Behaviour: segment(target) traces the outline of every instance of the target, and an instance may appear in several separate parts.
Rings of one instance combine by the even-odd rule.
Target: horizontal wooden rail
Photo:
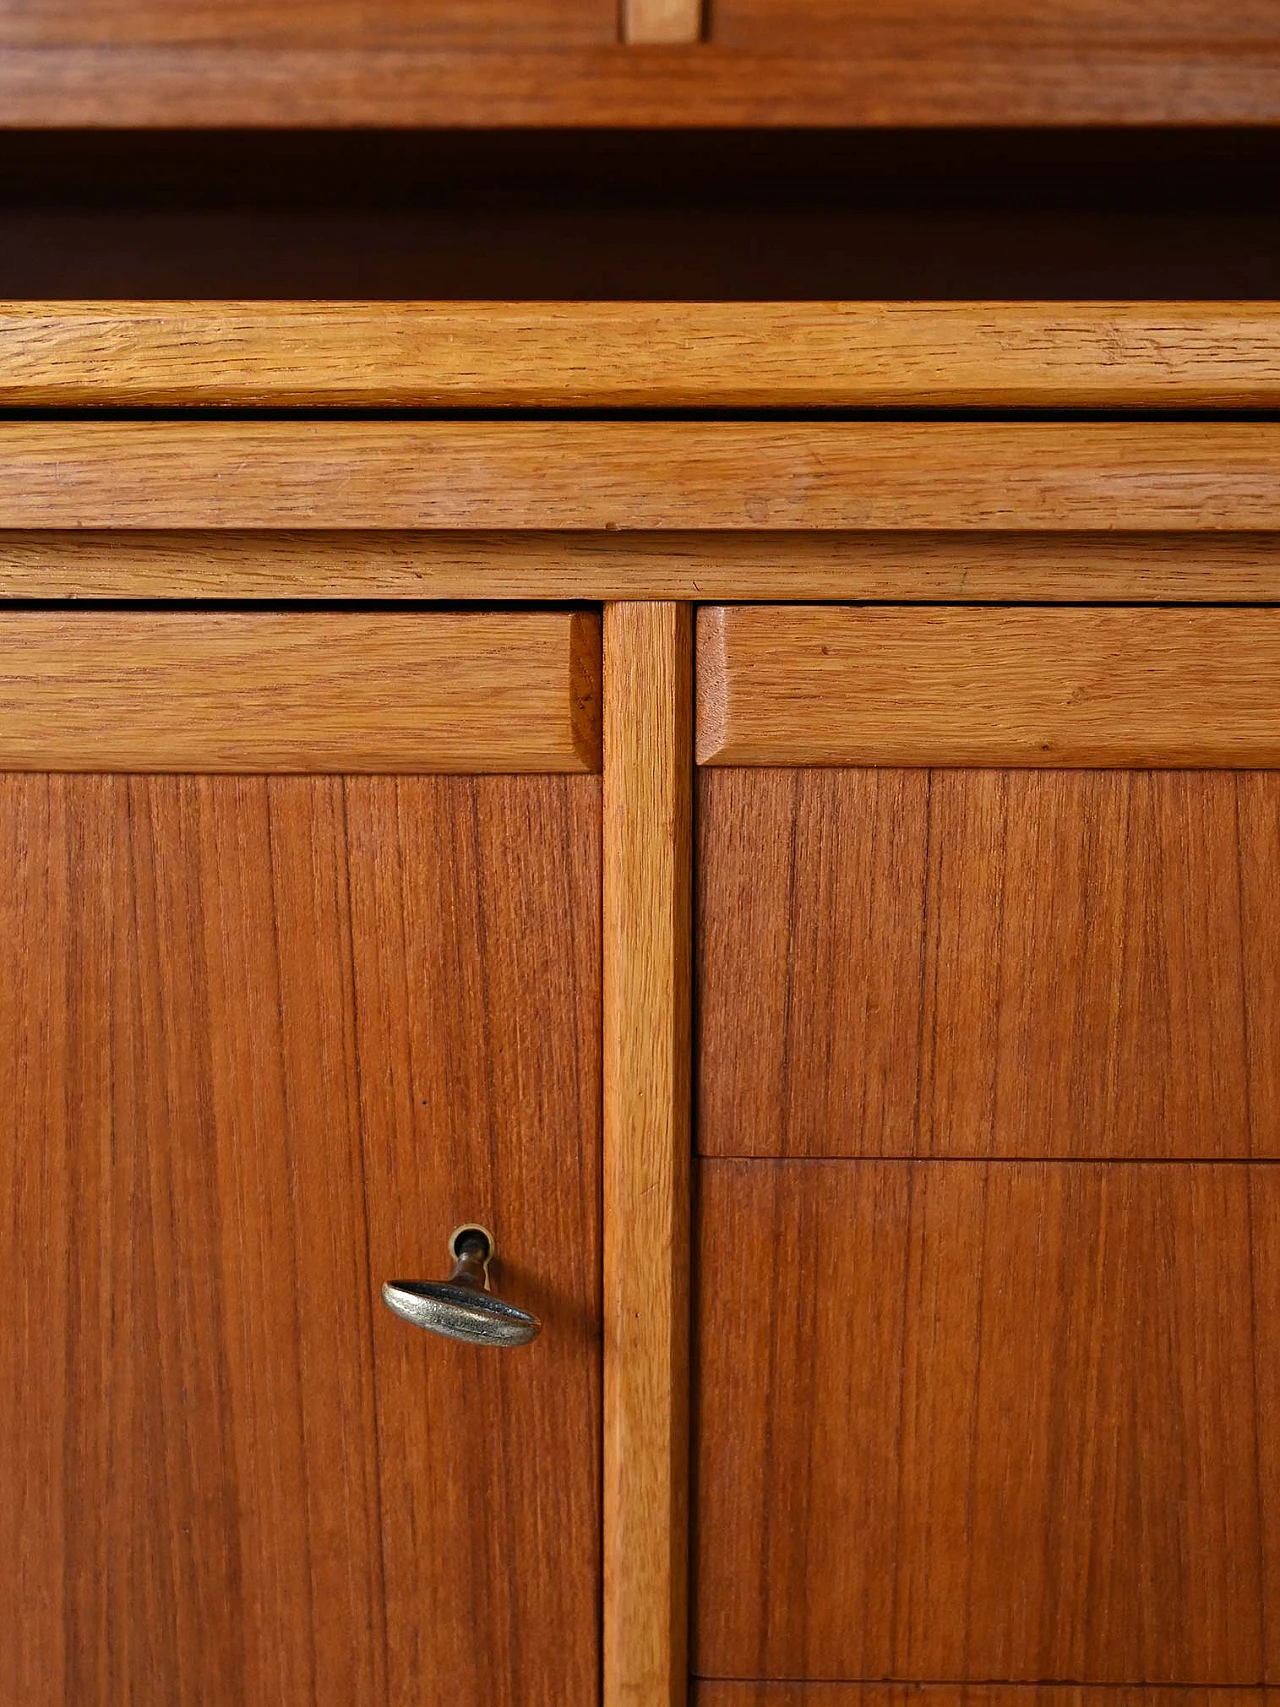
[[[1280,767],[1280,610],[1054,609],[708,607],[698,613],[698,762],[714,765]]]
[[[0,531],[0,597],[32,599],[122,599],[531,600],[816,600],[1108,602],[1268,602],[1280,600],[1280,534],[1230,533],[761,532],[560,532],[162,531]]]
[[[0,528],[198,528],[720,530],[1223,530],[1252,531],[1280,529],[1280,423],[1049,423],[439,422],[223,422],[53,422],[0,424]]]
[[[1280,51],[1273,34],[1212,42],[1202,33],[1143,37],[1094,31],[1036,39],[1035,32],[984,36],[915,25],[908,29],[864,31],[839,53],[752,52],[716,46],[599,46],[550,51],[382,46],[282,47],[274,44],[6,45],[0,57],[0,117],[8,127],[342,127],[555,126],[640,127],[1034,125],[1268,125],[1280,122]]]
[[[0,303],[0,406],[182,406],[755,407],[1271,407],[1280,402],[1280,305],[1272,303],[545,303],[257,303],[213,302]]]
[[[994,1684],[810,1683],[755,1681],[698,1681],[693,1688],[692,1707],[1226,1707],[1225,1696],[1233,1707],[1276,1707],[1278,1691],[1264,1687],[1165,1686],[1135,1685]]]
[[[567,612],[429,615],[52,613],[0,612],[0,770],[188,772],[578,772],[600,769],[598,616]]]

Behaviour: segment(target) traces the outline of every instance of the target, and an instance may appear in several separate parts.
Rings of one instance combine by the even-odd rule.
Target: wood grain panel
[[[605,1277],[604,1628],[603,1700],[606,1707],[682,1707],[687,1695],[687,1602],[690,1178],[692,695],[692,612],[687,605],[619,603],[605,608],[606,724],[604,782],[604,1273]]]
[[[700,1165],[697,1331],[699,1347],[695,1668],[700,1676],[1255,1685],[1277,1681],[1273,1537],[1280,1413],[1268,1406],[1280,1361],[1276,1316],[1266,1314],[1280,1260],[1280,1172],[1265,1165],[727,1162]]]
[[[716,0],[714,39],[725,45],[748,49],[837,53],[857,47],[870,33],[906,37],[912,29],[948,35],[975,56],[995,44],[1033,49],[1039,43],[1074,39],[1082,52],[1119,41],[1175,44],[1192,38],[1221,47],[1275,39],[1278,20],[1268,0],[1116,0],[1047,0],[1031,12],[1017,0],[891,0],[861,0],[856,9],[841,0]]]
[[[782,303],[582,302],[522,303],[142,302],[13,302],[0,304],[0,407],[154,406],[587,407],[1270,407],[1280,400],[1280,307],[1273,303]],[[655,24],[696,31],[699,5],[666,0],[651,9]]]
[[[0,7],[0,44],[7,48],[66,48],[250,46],[290,49],[442,49],[501,45],[509,51],[604,44],[616,38],[615,11],[609,0],[371,0],[315,0],[303,6],[296,0],[219,0],[197,5],[194,0],[4,0]]]
[[[369,45],[181,44],[7,48],[0,60],[0,109],[13,127],[506,127],[510,126],[709,127],[1220,125],[1270,125],[1280,121],[1280,53],[1273,32],[1248,40],[1057,37],[1032,41],[988,38],[977,44],[915,20],[908,31],[868,30],[851,51],[826,53],[674,47],[588,46],[546,51]]]
[[[1244,611],[1029,609],[988,612],[964,606],[927,608],[705,607],[698,617],[698,762],[723,765],[1280,766],[1280,612],[1268,609]]]
[[[8,778],[0,782],[0,987],[7,1047],[0,1053],[0,1245],[11,1292],[0,1385],[0,1592],[15,1615],[0,1646],[0,1697],[101,1707],[132,1701],[442,1707],[464,1695],[513,1707],[589,1707],[597,1700],[599,1543],[598,784],[594,779]],[[496,1229],[505,1291],[544,1316],[542,1337],[505,1358],[415,1333],[375,1302],[383,1278],[441,1273],[449,1231],[470,1218]]]
[[[698,1681],[693,1690],[694,1707],[1267,1707],[1276,1700],[1276,1692],[1265,1688],[1220,1690],[1190,1687],[1036,1685],[797,1683]]]
[[[0,594],[14,599],[589,599],[593,600],[778,598],[853,600],[1280,602],[1280,535],[1232,533],[1118,535],[782,533],[776,534],[525,532],[84,532],[0,532]]]
[[[93,421],[0,423],[0,528],[703,529],[754,532],[811,528],[871,531],[1275,531],[1280,529],[1280,422],[1129,422],[405,421]]]
[[[261,614],[26,612],[0,613],[0,766],[9,770],[239,772],[585,771],[599,768],[599,618],[589,613]]]
[[[1280,935],[1273,908],[1280,877],[1280,778],[1271,773],[811,771],[704,771],[699,783],[699,1148],[713,1155],[911,1156],[1239,1157],[1280,1155]]]

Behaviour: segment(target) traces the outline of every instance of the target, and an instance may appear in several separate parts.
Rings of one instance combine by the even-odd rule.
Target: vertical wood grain
[[[699,772],[700,1149],[716,1155],[947,1155],[1214,1158],[1280,1155],[1280,937],[1274,910],[1280,883],[1280,778],[1273,773],[837,770]]]
[[[606,606],[604,625],[604,1270],[605,1276],[604,1707],[677,1707],[686,1695],[687,1407],[690,1214],[689,1022],[692,751],[692,619],[686,605],[625,603]]]
[[[696,1673],[717,1678],[1135,1683],[1258,1687],[1277,1676],[1274,1525],[1280,1488],[1280,1171],[1268,1164],[706,1161],[699,1166]]]
[[[592,778],[147,778],[25,775],[0,778],[0,1254],[10,1291],[0,1351],[0,1601],[0,1700],[67,1704],[280,1702],[281,1707],[441,1707],[467,1697],[510,1707],[593,1707],[598,1695],[599,1451],[599,780]],[[498,1234],[503,1289],[544,1316],[544,1335],[511,1359],[415,1333],[376,1302],[381,1279],[442,1273],[451,1227],[475,1217]]]

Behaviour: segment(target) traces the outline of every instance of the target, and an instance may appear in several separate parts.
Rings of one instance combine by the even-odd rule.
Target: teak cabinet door
[[[1280,775],[1268,753],[1280,737],[1280,612],[736,611],[705,613],[700,637],[699,922],[699,1172],[696,1274],[695,1673],[707,1679],[763,1680],[759,1707],[785,1707],[789,1682],[1255,1687],[1280,1683],[1280,931]],[[708,1689],[707,1703],[758,1699]]]
[[[0,1385],[0,1699],[62,1707],[269,1702],[291,1707],[432,1707],[469,1699],[515,1707],[589,1707],[598,1700],[600,1372],[599,1085],[599,777],[591,774],[432,775],[465,717],[430,719],[431,646],[451,652],[456,692],[507,694],[516,743],[552,721],[557,678],[570,725],[569,646],[513,615],[508,639],[429,617],[395,619],[391,651],[337,617],[315,639],[288,618],[247,618],[232,638],[242,684],[253,655],[275,738],[297,742],[370,672],[411,731],[378,755],[373,725],[351,736],[394,774],[350,774],[332,726],[312,774],[49,774],[33,735],[25,769],[12,726],[0,791],[0,1243],[7,1290]],[[200,696],[209,741],[232,700],[225,631],[190,618],[137,618],[129,645],[101,651],[88,612],[68,632],[0,621],[10,693],[24,648],[35,692],[121,670],[124,710],[100,699],[101,752],[140,729],[160,670],[167,694]],[[451,1230],[474,1220],[496,1235],[495,1290],[543,1319],[532,1345],[499,1351],[430,1336],[393,1315],[378,1298],[385,1279],[444,1279]],[[159,768],[182,732],[155,720],[151,756]],[[586,769],[566,739],[561,771]],[[493,767],[513,759],[495,734]]]

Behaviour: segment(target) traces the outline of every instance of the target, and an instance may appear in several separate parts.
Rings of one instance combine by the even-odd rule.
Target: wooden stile
[[[692,615],[686,605],[622,603],[605,609],[604,920],[604,1707],[681,1707],[687,1687],[686,1630],[690,1190],[690,1080],[692,696]]]

